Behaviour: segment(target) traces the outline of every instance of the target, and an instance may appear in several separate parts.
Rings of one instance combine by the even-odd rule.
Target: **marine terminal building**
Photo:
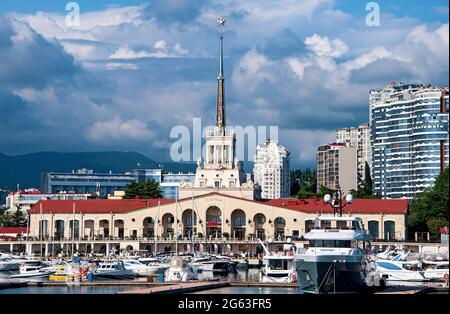
[[[241,161],[237,160],[235,153],[236,139],[234,131],[226,126],[224,87],[225,78],[223,68],[223,20],[219,20],[220,34],[220,70],[218,78],[216,125],[206,136],[206,161],[198,160],[194,181],[180,185],[178,199],[92,200],[67,201],[63,200],[41,200],[30,209],[30,236],[40,240],[42,250],[42,240],[46,239],[45,249],[48,254],[50,243],[69,246],[71,241],[77,240],[76,249],[82,251],[108,251],[112,240],[114,246],[127,249],[146,249],[153,250],[153,245],[157,246],[156,238],[173,246],[174,238],[181,243],[180,250],[189,250],[193,234],[197,242],[220,239],[220,246],[238,246],[250,238],[282,240],[288,237],[295,239],[300,238],[313,227],[313,221],[318,214],[332,214],[332,208],[320,199],[286,199],[258,200],[254,197],[258,194],[253,183],[246,180]],[[407,200],[356,199],[345,207],[344,215],[354,215],[362,218],[365,225],[375,239],[404,239],[406,234]],[[39,250],[38,244],[28,244],[27,252]]]

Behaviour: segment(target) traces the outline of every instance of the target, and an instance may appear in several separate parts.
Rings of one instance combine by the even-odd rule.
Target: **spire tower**
[[[219,67],[218,86],[217,101],[216,122],[216,126],[223,136],[225,133],[226,122],[225,117],[225,104],[224,85],[224,81],[223,58],[223,36],[225,21],[223,18],[218,18],[217,22],[219,30],[220,48],[220,63]]]

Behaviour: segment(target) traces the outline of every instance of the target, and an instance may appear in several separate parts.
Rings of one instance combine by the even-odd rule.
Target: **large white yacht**
[[[275,252],[271,252],[264,243],[260,241],[265,253],[263,257],[263,265],[261,269],[261,282],[265,282],[288,283],[296,282],[295,265],[294,255],[296,250],[295,245],[291,242],[283,243],[279,244],[282,245],[282,249]]]
[[[371,248],[368,245],[369,236],[363,227],[361,218],[350,216],[345,217],[341,216],[318,216],[315,220],[313,229],[305,235],[305,239],[309,240],[309,246],[305,253],[298,249],[295,257],[297,274],[301,289],[305,292],[320,293],[358,292],[366,287],[366,248]]]

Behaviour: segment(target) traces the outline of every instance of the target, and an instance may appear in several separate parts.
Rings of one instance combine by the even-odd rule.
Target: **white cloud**
[[[137,51],[133,50],[128,47],[121,47],[117,49],[114,53],[109,56],[109,59],[128,59],[151,58],[168,58],[183,57],[188,55],[188,49],[182,48],[180,44],[176,43],[173,47],[169,47],[164,40],[158,40],[154,45],[155,50],[150,52],[150,51],[141,50]]]
[[[120,47],[120,48],[108,58],[113,59],[136,59],[140,58],[151,57],[152,53],[143,50],[137,51],[132,50],[127,47]]]
[[[118,117],[114,117],[112,120],[95,122],[93,126],[87,130],[87,138],[92,141],[106,143],[110,141],[132,140],[143,141],[153,139],[155,135],[152,131],[148,129],[145,123],[136,119],[123,120]]]
[[[138,68],[138,66],[134,64],[128,63],[115,63],[111,62],[106,64],[105,67],[108,70],[137,70]]]
[[[303,79],[304,75],[305,68],[312,65],[313,64],[309,61],[302,62],[302,61],[297,58],[293,57],[286,59],[287,63],[288,63],[292,70],[296,75],[299,79]]]
[[[304,42],[312,52],[313,51],[317,56],[333,57],[336,58],[344,56],[349,50],[348,45],[340,39],[335,39],[331,40],[326,36],[322,37],[316,34],[306,38]]]

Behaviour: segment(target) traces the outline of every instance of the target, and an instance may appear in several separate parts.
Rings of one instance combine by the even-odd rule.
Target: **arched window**
[[[285,222],[284,218],[280,217],[278,217],[275,219],[275,223],[278,224],[285,224]]]
[[[237,226],[245,226],[245,217],[243,216],[237,216],[234,221],[234,225]]]
[[[384,224],[384,237],[386,240],[390,240],[395,239],[395,222],[393,221],[385,221]]]
[[[369,234],[372,238],[373,239],[378,239],[379,237],[379,222],[375,220],[372,220],[368,222],[368,226]]]

